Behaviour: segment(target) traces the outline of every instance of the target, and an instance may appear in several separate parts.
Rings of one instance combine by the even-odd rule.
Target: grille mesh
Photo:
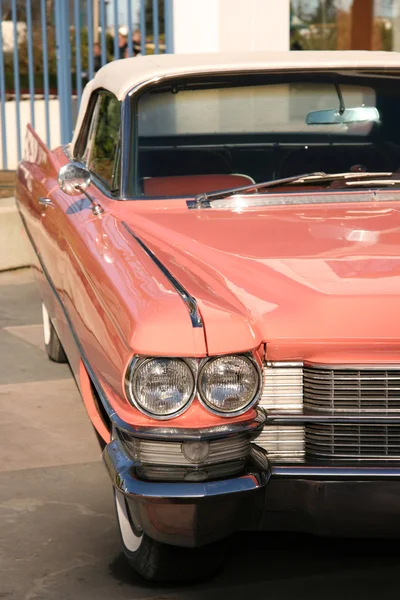
[[[381,413],[400,412],[400,369],[383,370],[379,369],[334,369],[313,367],[303,369],[304,407],[313,410],[321,411],[344,412]]]
[[[305,438],[306,456],[310,458],[322,459],[327,458],[338,460],[362,459],[367,460],[400,460],[400,425],[364,425],[342,424],[307,424],[305,428]]]

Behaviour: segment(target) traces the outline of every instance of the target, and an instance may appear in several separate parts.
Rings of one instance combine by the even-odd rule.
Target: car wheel
[[[125,498],[123,494],[114,488],[114,495],[117,518],[124,555],[134,571],[146,580],[158,582],[165,581],[184,581],[205,579],[215,574],[222,568],[225,552],[225,541],[196,548],[185,548],[164,544],[152,539],[140,530],[139,526],[134,523]]]
[[[59,363],[63,363],[67,362],[66,356],[56,332],[52,324],[47,310],[43,302],[42,305],[43,329],[45,348],[48,356],[51,360]]]

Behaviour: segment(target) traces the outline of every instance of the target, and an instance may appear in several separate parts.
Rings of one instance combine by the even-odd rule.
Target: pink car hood
[[[136,213],[126,220],[134,231],[180,282],[197,300],[204,324],[207,347],[210,354],[247,351],[266,341],[267,355],[272,359],[309,357],[315,354],[315,348],[338,348],[341,354],[350,349],[365,348],[371,353],[391,349],[396,355],[400,336],[400,214],[396,202],[381,202],[278,206],[247,208],[242,212],[222,209],[188,209],[174,203],[170,209],[165,203],[154,202],[150,211]]]

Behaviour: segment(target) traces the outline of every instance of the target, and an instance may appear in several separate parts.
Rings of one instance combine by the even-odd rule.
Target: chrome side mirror
[[[87,189],[91,182],[91,175],[88,169],[82,164],[75,162],[70,162],[61,168],[58,175],[58,183],[61,190],[68,195],[72,196],[81,194]]]
[[[93,214],[100,215],[103,213],[103,209],[86,191],[91,182],[91,175],[88,169],[80,163],[72,161],[61,168],[58,175],[58,183],[61,190],[68,195],[72,196],[84,194],[87,197],[91,204]]]

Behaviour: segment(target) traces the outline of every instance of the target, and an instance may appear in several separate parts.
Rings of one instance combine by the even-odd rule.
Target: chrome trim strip
[[[328,413],[323,414],[301,413],[293,414],[273,413],[268,410],[266,426],[273,424],[304,424],[308,423],[347,424],[375,424],[379,425],[390,424],[400,424],[400,416],[388,416],[388,414],[359,414],[339,415]]]
[[[211,440],[219,438],[225,438],[237,435],[243,433],[247,433],[251,437],[256,437],[263,428],[265,424],[266,417],[264,412],[258,408],[257,415],[253,420],[236,423],[229,423],[208,428],[198,428],[200,429],[189,428],[165,427],[161,425],[158,427],[138,427],[136,428],[131,425],[126,424],[129,429],[118,426],[119,429],[136,437],[141,438],[149,438],[153,440],[168,441],[192,441]]]
[[[134,156],[131,146],[132,140],[132,123],[130,107],[130,100],[127,96],[122,102],[121,111],[121,136],[120,145],[121,149],[120,172],[120,193],[121,199],[126,199],[129,194],[129,189],[132,179],[132,174],[136,172],[136,170],[131,168],[131,161]]]
[[[153,261],[166,277],[179,295],[187,307],[193,327],[196,328],[202,328],[203,326],[202,319],[197,307],[196,299],[189,294],[186,290],[155,255],[133,231],[126,222],[121,221],[122,224],[128,232],[137,242],[145,252]]]
[[[355,370],[361,370],[365,371],[372,370],[400,370],[400,362],[394,363],[379,363],[381,364],[373,363],[360,363],[338,364],[333,363],[329,364],[321,363],[316,363],[304,361],[304,368],[325,369],[331,371],[335,371],[336,369]]]
[[[265,364],[267,367],[278,368],[300,368],[304,366],[303,362],[301,361],[266,361]]]
[[[334,204],[345,203],[382,202],[388,201],[388,197],[381,197],[377,189],[366,190],[361,192],[356,191],[345,194],[339,189],[336,191],[328,190],[324,192],[314,192],[312,197],[305,187],[304,192],[294,191],[287,193],[279,192],[264,194],[261,191],[260,194],[243,195],[237,194],[223,198],[199,203],[194,200],[187,200],[188,209],[232,210],[259,207],[302,205]],[[392,195],[400,193],[400,189],[393,189],[392,193],[391,201],[398,200]]]
[[[30,233],[24,217],[18,207],[22,223],[45,276],[62,310],[69,328],[79,351],[83,363],[94,386],[100,400],[112,424],[123,431],[136,437],[158,440],[171,440],[196,441],[231,436],[246,432],[255,436],[264,427],[266,416],[262,408],[257,408],[257,415],[254,419],[238,423],[228,423],[208,428],[195,429],[191,428],[157,427],[152,426],[136,427],[124,421],[117,415],[109,402],[101,385],[85,354],[66,310],[38,251],[34,241]]]
[[[328,478],[350,479],[395,478],[400,478],[400,467],[380,467],[376,466],[364,467],[323,466],[290,465],[286,466],[276,465],[271,467],[272,477],[305,478],[327,479]]]

